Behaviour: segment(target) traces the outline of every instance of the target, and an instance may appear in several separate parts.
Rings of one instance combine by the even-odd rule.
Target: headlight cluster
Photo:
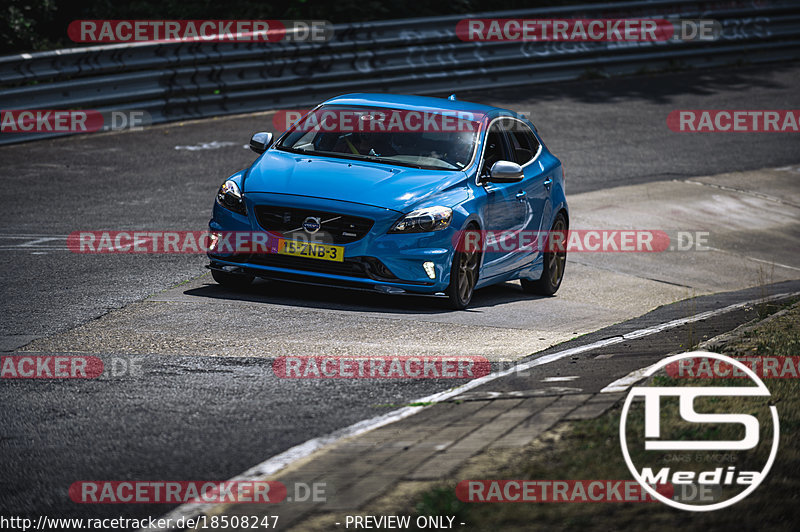
[[[233,180],[226,180],[219,189],[217,196],[217,202],[223,207],[239,214],[246,215],[246,208],[242,194],[238,185]]]
[[[415,233],[435,231],[445,229],[450,225],[452,218],[452,209],[447,207],[437,206],[413,211],[402,218],[390,229],[389,233]]]

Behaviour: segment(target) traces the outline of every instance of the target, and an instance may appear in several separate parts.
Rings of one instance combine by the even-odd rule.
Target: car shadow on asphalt
[[[476,291],[468,308],[463,311],[457,311],[449,308],[446,298],[410,295],[391,295],[331,287],[313,286],[286,282],[257,279],[249,288],[241,290],[232,290],[213,283],[184,291],[184,295],[227,300],[346,311],[403,314],[437,314],[453,312],[478,312],[482,309],[524,300],[534,300],[542,297],[524,293],[517,282],[509,282],[493,285]]]

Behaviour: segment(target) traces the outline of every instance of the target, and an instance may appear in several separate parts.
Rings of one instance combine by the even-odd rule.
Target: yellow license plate
[[[277,253],[286,255],[324,260],[343,262],[344,258],[344,247],[338,246],[279,239]]]

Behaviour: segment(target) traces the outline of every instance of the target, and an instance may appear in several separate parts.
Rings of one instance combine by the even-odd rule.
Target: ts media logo
[[[733,358],[705,351],[696,351],[668,357],[648,369],[643,377],[650,377],[659,369],[687,358],[703,358],[720,360],[742,370],[756,385],[706,386],[632,386],[622,409],[620,427],[620,442],[623,456],[632,475],[651,496],[672,507],[689,511],[713,511],[733,505],[753,492],[767,475],[776,457],[779,438],[779,422],[776,406],[769,405],[769,416],[762,404],[771,394],[753,370]],[[750,412],[763,411],[762,420],[753,415],[739,413],[704,413],[696,410],[713,410],[718,403],[718,397],[745,398],[731,402]],[[627,433],[627,424],[632,403],[637,398],[643,398],[644,434]],[[711,491],[713,486],[718,496],[707,498],[693,498],[701,504],[690,504],[680,499],[681,488],[691,488],[694,494]],[[769,445],[769,454],[761,471],[741,471],[736,462],[746,457],[750,465],[757,456],[760,463]],[[670,499],[654,489],[653,484],[673,483],[676,499]],[[641,467],[635,467],[630,450],[634,450]],[[708,435],[708,439],[689,439],[698,435]],[[771,416],[772,443],[768,442]],[[761,397],[761,406],[751,405]],[[764,445],[759,445],[762,435],[766,436]]]

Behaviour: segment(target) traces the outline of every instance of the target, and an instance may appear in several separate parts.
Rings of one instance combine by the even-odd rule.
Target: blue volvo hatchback
[[[528,244],[518,235],[567,231],[569,219],[561,161],[548,151],[532,122],[512,111],[450,99],[382,94],[349,94],[330,99],[311,111],[274,141],[271,133],[254,133],[249,146],[260,155],[250,167],[226,178],[217,195],[210,224],[211,235],[227,232],[259,232],[268,235],[268,252],[232,253],[211,247],[208,254],[213,277],[220,285],[242,289],[257,277],[391,293],[446,296],[454,309],[467,308],[475,289],[519,278],[524,291],[549,296],[557,291],[564,275],[566,250]]]

